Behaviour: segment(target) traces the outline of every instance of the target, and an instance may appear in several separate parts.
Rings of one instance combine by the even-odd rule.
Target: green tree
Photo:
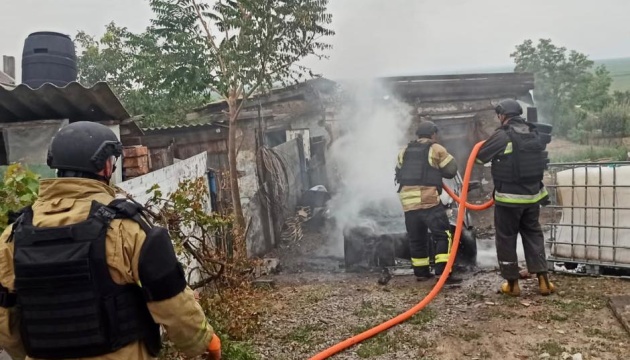
[[[89,87],[100,81],[107,81],[131,114],[144,115],[143,126],[152,126],[182,122],[187,112],[210,101],[211,95],[208,84],[210,77],[204,45],[182,30],[173,27],[159,28],[153,25],[140,34],[131,33],[126,28],[117,26],[112,22],[106,26],[106,31],[99,40],[81,31],[75,36],[75,44],[80,51],[78,58],[79,82]]]
[[[75,38],[75,45],[80,51],[78,58],[78,77],[80,82],[86,86],[90,86],[100,81],[106,81],[119,96],[125,96],[132,88],[133,80],[129,71],[132,58],[130,50],[125,44],[127,38],[129,33],[126,28],[116,26],[115,22],[110,22],[106,27],[104,35],[100,39],[96,39],[83,31],[79,31]]]
[[[331,23],[332,17],[327,11],[328,0],[218,0],[211,4],[195,0],[151,0],[150,4],[156,16],[153,24],[157,30],[176,33],[183,32],[195,39],[195,45],[203,40],[207,67],[212,75],[207,84],[227,102],[229,123],[228,150],[231,194],[237,229],[241,234],[245,227],[240,198],[236,157],[236,146],[237,119],[245,103],[255,92],[270,89],[273,85],[303,78],[307,69],[299,64],[300,60],[310,55],[322,57],[325,50],[329,49],[330,45],[321,41],[322,37],[335,34],[325,26]],[[243,254],[245,249],[239,249]]]
[[[614,91],[613,96],[615,102],[620,104],[629,103],[630,103],[630,91]]]
[[[516,47],[516,51],[509,55],[515,60],[515,72],[531,72],[535,74],[536,81],[535,98],[540,108],[542,115],[555,125],[560,134],[566,135],[570,129],[578,126],[575,108],[579,107],[591,111],[601,111],[610,101],[609,89],[612,81],[609,73],[603,65],[593,70],[594,62],[585,55],[573,50],[569,51],[564,47],[559,47],[553,44],[550,39],[541,39],[535,46],[532,40],[527,40]]]

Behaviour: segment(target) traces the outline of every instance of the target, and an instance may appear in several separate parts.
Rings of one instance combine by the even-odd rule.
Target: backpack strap
[[[141,228],[147,233],[155,226],[148,219],[146,215],[146,209],[142,205],[137,202],[130,199],[115,199],[105,207],[114,211],[116,215],[114,217],[120,219],[124,218],[133,220],[140,225]]]

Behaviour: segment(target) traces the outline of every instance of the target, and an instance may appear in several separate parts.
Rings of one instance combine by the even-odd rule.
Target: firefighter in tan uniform
[[[457,173],[457,165],[455,160],[442,145],[436,144],[438,128],[433,122],[424,121],[419,126],[416,132],[418,139],[409,143],[398,155],[396,170],[396,180],[400,185],[399,196],[405,215],[405,221],[410,247],[411,258],[414,274],[419,282],[433,278],[430,269],[430,263],[428,247],[429,241],[428,230],[431,231],[432,238],[435,243],[435,274],[439,276],[443,273],[451,250],[452,236],[446,210],[441,203],[440,196],[442,189],[442,178],[454,178]],[[451,275],[445,283],[449,284],[461,283],[461,279]]]
[[[156,359],[161,348],[160,324],[179,351],[191,356],[204,355],[206,359],[221,359],[220,341],[209,324],[191,289],[187,286],[182,268],[176,257],[168,232],[163,228],[151,225],[138,204],[122,199],[115,199],[114,189],[107,186],[123,149],[115,134],[106,126],[89,122],[76,122],[61,128],[51,143],[47,165],[58,170],[58,178],[41,180],[38,200],[30,207],[24,208],[0,237],[0,345],[15,359],[92,359],[133,360]]]

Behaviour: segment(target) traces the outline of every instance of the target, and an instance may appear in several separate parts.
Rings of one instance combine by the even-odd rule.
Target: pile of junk
[[[389,204],[370,203],[361,212],[362,223],[352,225],[342,229],[344,244],[343,266],[346,272],[379,272],[383,275],[378,282],[382,284],[387,282],[392,276],[413,274],[411,265],[408,239],[402,210],[392,211],[398,207]],[[308,207],[313,211],[311,219],[307,222],[310,228],[314,230],[324,231],[334,226],[335,219],[331,217],[327,205],[331,197],[324,187],[318,186],[304,192],[299,206]],[[454,267],[455,272],[470,271],[476,267],[477,257],[477,237],[470,214],[466,209],[460,242]],[[455,234],[455,227],[459,204],[443,190],[440,197],[451,224],[451,233]],[[443,183],[459,196],[462,186],[462,178],[459,174],[452,179],[443,179]],[[435,243],[429,240],[430,260],[431,267],[435,264]],[[470,181],[469,190],[481,189],[481,183],[477,181]]]

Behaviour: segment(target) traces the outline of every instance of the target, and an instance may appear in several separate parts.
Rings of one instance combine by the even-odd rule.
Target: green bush
[[[630,134],[630,103],[625,102],[623,103],[612,103],[603,108],[599,115],[596,128],[600,129],[604,135],[615,136],[625,136]]]
[[[8,216],[10,211],[15,211],[34,202],[37,197],[39,186],[39,175],[27,168],[19,164],[11,164],[3,170],[3,176],[0,182],[0,197],[2,200],[0,203],[0,231],[4,231],[8,224]]]
[[[555,163],[564,162],[585,162],[605,160],[616,161],[626,161],[628,154],[628,149],[622,145],[621,147],[611,148],[590,147],[589,149],[575,151],[570,154],[565,154],[556,156],[551,152],[551,161]]]

